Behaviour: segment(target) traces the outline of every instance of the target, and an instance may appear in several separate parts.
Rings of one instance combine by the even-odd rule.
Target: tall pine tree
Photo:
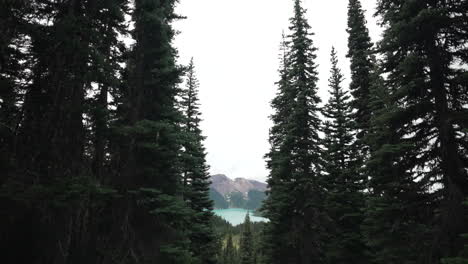
[[[270,172],[268,182],[270,189],[264,208],[265,214],[270,220],[268,225],[267,246],[271,263],[308,263],[321,261],[323,257],[322,223],[324,216],[322,205],[321,190],[319,186],[321,149],[319,136],[320,122],[318,115],[320,99],[317,95],[317,75],[315,61],[316,55],[311,36],[310,27],[305,17],[306,11],[302,8],[300,0],[295,0],[294,5],[294,16],[290,19],[291,25],[287,43],[289,47],[284,62],[278,94],[272,103],[275,113],[272,117],[274,124],[270,134],[271,151],[267,154],[267,161]]]
[[[223,257],[223,264],[238,264],[238,256],[236,247],[234,246],[232,234],[230,233],[229,233],[226,241],[226,245],[224,246]]]
[[[186,130],[182,123],[186,121],[176,107],[177,87],[182,71],[175,63],[176,51],[171,44],[174,34],[171,24],[177,17],[174,13],[175,1],[137,0],[131,6],[128,0],[108,1],[72,0],[60,1],[32,1],[5,1],[0,12],[0,168],[0,247],[6,251],[2,259],[7,263],[150,263],[210,263],[210,239],[211,202],[207,198],[207,178],[203,147],[189,140],[202,140],[199,130]],[[188,167],[196,172],[189,176],[190,192],[185,192],[182,185],[183,173],[181,158],[189,148],[198,166]],[[129,28],[125,17],[133,7],[134,28],[131,32],[135,42],[128,53],[120,36],[126,36]]]
[[[364,263],[366,250],[359,226],[362,220],[361,212],[364,206],[364,197],[362,191],[362,183],[356,168],[356,153],[354,144],[354,126],[352,109],[350,105],[350,95],[341,87],[344,77],[339,68],[336,51],[332,47],[331,56],[331,68],[329,81],[330,93],[330,99],[323,109],[323,114],[327,119],[324,124],[324,160],[326,160],[324,167],[325,173],[323,185],[327,191],[326,206],[329,215],[333,221],[333,230],[330,235],[330,242],[327,246],[327,262],[332,263]]]
[[[247,213],[243,225],[243,230],[241,236],[239,252],[240,256],[240,264],[254,264],[255,262],[254,255],[255,247],[253,243],[253,237],[251,229],[251,224],[250,220],[249,213]]]
[[[112,183],[122,196],[115,204],[112,213],[115,220],[111,232],[115,237],[107,250],[111,252],[106,258],[106,262],[113,262],[112,258],[131,263],[146,262],[177,263],[190,263],[192,259],[189,244],[188,233],[191,211],[182,198],[180,157],[182,131],[179,126],[182,116],[176,107],[176,100],[182,69],[176,65],[176,51],[171,44],[175,33],[172,27],[172,21],[178,17],[174,13],[176,0],[136,0],[132,17],[135,25],[132,35],[135,40],[133,48],[128,55],[127,67],[121,93],[123,98],[119,106],[119,120],[115,123],[116,131],[120,136],[120,140],[115,143],[119,146],[116,164],[118,172]]]
[[[463,247],[463,239],[460,235],[466,232],[466,210],[462,205],[468,191],[466,168],[468,163],[466,156],[467,142],[462,130],[466,122],[466,91],[466,70],[457,66],[458,62],[466,63],[466,57],[462,54],[466,52],[465,39],[461,33],[467,20],[462,14],[466,13],[467,5],[460,2],[434,1],[408,1],[396,3],[392,1],[379,1],[378,11],[386,28],[379,48],[383,55],[383,73],[387,76],[386,83],[388,108],[376,118],[380,132],[373,137],[378,147],[374,149],[369,168],[376,172],[372,175],[371,186],[374,194],[369,207],[367,220],[372,234],[370,241],[376,250],[376,259],[381,263],[395,263],[403,261],[411,261],[415,263],[440,263],[440,259],[446,257],[455,257]],[[405,247],[400,245],[405,240]]]
[[[200,263],[215,263],[216,259],[216,237],[212,226],[213,208],[213,203],[209,196],[210,177],[205,157],[206,156],[203,144],[204,137],[200,128],[201,114],[199,108],[199,100],[198,96],[199,84],[198,80],[196,76],[194,63],[192,58],[187,70],[186,87],[182,92],[182,97],[181,106],[184,117],[182,124],[184,133],[182,160],[183,186],[183,196],[189,207],[193,210],[191,218],[190,234],[191,246],[194,255],[199,258]]]
[[[371,69],[372,71],[371,54],[372,44],[366,24],[364,12],[361,5],[360,0],[349,0],[348,7],[348,18],[347,27],[348,37],[348,52],[347,56],[350,60],[351,64],[351,79],[350,90],[353,97],[351,104],[355,112],[354,118],[356,123],[356,128],[358,131],[358,138],[363,138],[367,131],[369,126],[370,114],[369,103],[369,99],[371,80]]]

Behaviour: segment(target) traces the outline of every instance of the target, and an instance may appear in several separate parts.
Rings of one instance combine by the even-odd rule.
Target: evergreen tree
[[[427,245],[423,238],[428,235],[428,229],[427,222],[430,217],[425,206],[420,202],[425,200],[424,186],[413,182],[411,174],[406,171],[408,164],[404,157],[407,152],[407,144],[398,140],[401,135],[390,118],[397,110],[397,106],[391,101],[391,91],[379,77],[375,76],[371,88],[370,105],[373,115],[369,132],[366,136],[366,140],[372,150],[366,166],[366,171],[370,177],[368,184],[370,192],[367,196],[365,216],[363,228],[367,243],[370,248],[376,263],[419,263],[418,261],[424,255],[423,250]],[[416,201],[412,204],[406,204],[409,199]]]
[[[91,262],[91,254],[86,255],[96,235],[87,232],[95,229],[90,222],[92,193],[99,189],[88,168],[86,147],[87,133],[83,118],[86,111],[85,98],[89,91],[90,75],[95,74],[98,62],[89,60],[95,52],[94,47],[101,32],[99,26],[115,17],[104,17],[106,9],[113,8],[115,3],[108,2],[97,5],[95,1],[13,1],[17,3],[5,7],[14,15],[7,20],[17,26],[10,27],[13,36],[20,37],[13,49],[27,55],[18,62],[26,68],[18,74],[26,74],[28,82],[13,78],[17,83],[12,90],[19,99],[14,105],[21,109],[14,136],[15,148],[12,152],[15,170],[2,187],[2,192],[14,207],[11,215],[14,220],[4,227],[12,233],[4,237],[5,248],[15,261],[37,263]],[[27,242],[21,251],[15,242],[19,236]],[[36,228],[27,231],[12,222]],[[31,254],[23,254],[25,250]]]
[[[99,24],[97,22],[93,34],[100,37],[93,38],[91,58],[92,65],[88,80],[88,86],[94,96],[85,100],[89,109],[86,113],[89,118],[87,130],[89,141],[87,151],[91,163],[91,167],[94,177],[103,182],[109,182],[111,177],[110,173],[111,165],[110,153],[111,131],[112,120],[117,116],[111,109],[116,100],[109,100],[109,94],[114,98],[119,98],[118,90],[123,81],[119,77],[123,69],[121,64],[126,61],[124,57],[127,51],[118,35],[128,36],[127,24],[125,20],[125,15],[129,13],[128,0],[119,0],[117,1],[95,1],[96,15]]]
[[[20,104],[21,98],[20,94],[24,91],[24,85],[27,75],[25,69],[30,65],[24,61],[27,61],[27,44],[25,32],[28,30],[28,22],[24,17],[31,13],[31,3],[24,1],[8,1],[2,4],[2,10],[0,10],[0,30],[1,34],[0,39],[0,168],[1,172],[0,179],[0,185],[12,174],[14,165],[13,146],[14,139],[21,119],[21,109]]]
[[[268,226],[267,244],[270,263],[308,263],[321,261],[323,256],[323,229],[324,214],[322,206],[321,189],[319,185],[320,169],[320,140],[318,134],[320,127],[320,121],[318,115],[320,99],[317,95],[317,75],[315,61],[316,55],[311,36],[310,27],[305,17],[305,11],[301,6],[301,0],[296,0],[294,4],[294,15],[291,19],[290,34],[288,38],[288,48],[281,71],[281,79],[278,85],[280,90],[272,103],[275,113],[272,117],[274,125],[270,133],[271,150],[267,155],[267,161],[270,172],[268,182],[270,189],[268,197],[263,207],[266,217],[270,219]]]
[[[223,259],[223,264],[236,264],[238,263],[237,250],[234,245],[233,242],[232,234],[230,233],[229,232],[227,239],[226,244],[224,248]]]
[[[351,64],[351,79],[350,90],[353,97],[351,105],[355,111],[354,119],[356,124],[356,129],[359,131],[357,135],[359,139],[364,137],[369,127],[370,116],[369,99],[371,80],[371,69],[372,71],[371,54],[372,44],[366,24],[365,15],[359,0],[349,0],[348,7],[348,26],[347,31],[349,35],[348,38],[348,52],[347,56],[350,60]],[[362,156],[365,152],[361,154]]]
[[[468,234],[462,234],[461,237],[465,242],[464,243],[464,249],[459,252],[458,256],[449,258],[446,258],[442,259],[441,263],[444,264],[468,264]],[[468,206],[468,200],[466,201],[465,202],[465,206]]]
[[[254,256],[255,250],[253,242],[253,237],[251,229],[251,225],[250,220],[249,213],[247,213],[245,219],[243,226],[243,230],[241,236],[240,247],[239,251],[240,257],[240,264],[254,264],[255,262]]]
[[[182,96],[181,107],[184,114],[183,128],[185,139],[182,144],[183,148],[182,158],[183,182],[183,193],[185,200],[193,211],[192,215],[190,236],[192,249],[196,257],[200,259],[201,263],[215,263],[216,249],[215,239],[216,239],[212,225],[212,221],[213,213],[211,212],[213,208],[213,203],[209,196],[210,178],[205,158],[206,154],[202,143],[204,139],[200,126],[200,117],[198,93],[199,83],[195,74],[195,67],[192,59],[188,67],[187,72],[186,89],[183,90]]]
[[[208,199],[206,166],[199,128],[189,131],[181,124],[186,121],[176,107],[177,87],[182,71],[175,63],[176,52],[172,45],[174,34],[171,24],[177,17],[174,13],[175,1],[138,0],[131,6],[127,0],[108,1],[74,0],[58,1],[5,1],[0,12],[0,216],[0,247],[6,250],[3,259],[7,263],[150,263],[213,263],[210,251],[211,243],[202,243],[213,238],[211,227],[211,203]],[[189,152],[200,165],[194,168],[189,181],[190,191],[185,192],[182,183],[184,169],[181,157]],[[132,7],[135,28],[132,33],[135,43],[127,53],[120,36],[126,36],[129,26],[124,20]],[[196,249],[204,254],[193,256]],[[194,138],[200,142],[187,144]]]
[[[466,77],[466,71],[456,66],[456,62],[467,60],[461,54],[466,51],[463,37],[459,34],[467,20],[461,14],[466,13],[467,5],[457,2],[435,1],[407,1],[395,3],[394,1],[379,1],[378,10],[386,29],[379,47],[383,55],[383,70],[387,92],[387,109],[375,118],[376,125],[373,140],[377,145],[368,166],[372,171],[371,187],[373,194],[368,210],[367,225],[370,231],[370,243],[376,251],[376,258],[379,263],[440,263],[440,259],[446,257],[456,257],[463,248],[463,240],[460,235],[466,232],[466,210],[462,205],[468,191],[466,168],[467,160],[466,156],[467,142],[462,130],[467,115],[466,96],[457,96],[466,93],[467,86],[459,82]]]
[[[359,229],[362,219],[361,211],[364,206],[364,199],[362,191],[362,183],[356,170],[355,161],[356,152],[354,148],[354,123],[352,119],[352,109],[350,105],[350,96],[342,87],[343,75],[338,67],[338,61],[336,51],[332,47],[331,56],[331,75],[329,79],[330,98],[323,110],[323,114],[327,119],[324,125],[324,156],[325,162],[324,169],[326,173],[323,184],[327,190],[326,209],[333,222],[334,226],[330,242],[327,246],[327,258],[329,263],[365,263],[365,251],[364,242]]]
[[[123,262],[137,263],[141,262],[188,263],[193,262],[188,235],[192,211],[182,197],[181,170],[179,159],[181,153],[183,133],[179,125],[183,117],[176,107],[176,98],[182,70],[176,64],[176,51],[171,44],[175,33],[171,24],[177,17],[174,13],[175,1],[137,0],[134,7],[133,18],[135,25],[132,35],[135,40],[133,48],[128,55],[127,67],[120,93],[119,118],[114,125],[119,138],[114,141],[118,145],[116,165],[118,173],[113,179],[113,185],[123,197],[115,203],[112,213],[116,220],[111,228],[111,232],[115,237],[107,250],[109,254],[105,256],[105,262],[112,262],[113,258]]]

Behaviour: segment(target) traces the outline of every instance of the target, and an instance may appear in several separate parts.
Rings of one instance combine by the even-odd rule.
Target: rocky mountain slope
[[[267,184],[258,181],[241,178],[237,178],[233,180],[222,174],[212,175],[211,178],[212,182],[211,187],[219,193],[224,196],[230,193],[234,192],[238,192],[242,193],[246,195],[250,190],[257,190],[263,192],[265,192],[267,188]]]
[[[210,196],[214,202],[215,208],[219,209],[230,208],[242,208],[254,210],[258,209],[265,198],[265,192],[267,188],[267,184],[258,181],[241,178],[237,178],[233,180],[222,174],[212,175],[211,179],[212,183],[210,187]]]

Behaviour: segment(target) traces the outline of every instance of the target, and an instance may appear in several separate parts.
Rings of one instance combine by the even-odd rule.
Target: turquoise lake
[[[217,209],[213,210],[214,213],[232,224],[233,226],[238,225],[244,222],[246,214],[247,214],[248,210],[239,208],[231,208],[227,209]],[[250,213],[250,220],[253,222],[266,222],[269,220],[263,217],[253,216],[251,211]]]

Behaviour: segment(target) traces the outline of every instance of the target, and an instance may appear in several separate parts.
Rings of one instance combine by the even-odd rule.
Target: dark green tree
[[[369,105],[369,99],[371,80],[370,74],[373,68],[371,63],[372,45],[366,23],[364,12],[361,5],[360,0],[349,0],[348,7],[348,20],[347,24],[348,40],[348,52],[347,56],[350,60],[351,64],[351,78],[350,89],[352,97],[351,105],[355,111],[354,119],[356,124],[357,134],[359,139],[365,135],[369,127],[370,114]]]
[[[123,197],[115,203],[112,214],[115,220],[110,232],[116,236],[109,247],[105,262],[113,262],[115,258],[122,262],[135,263],[141,262],[190,263],[194,260],[190,251],[189,228],[192,211],[183,198],[182,171],[180,160],[182,145],[181,139],[184,134],[180,126],[182,115],[177,108],[176,98],[183,69],[176,65],[176,51],[171,44],[175,33],[172,27],[172,20],[179,18],[174,13],[176,1],[136,0],[133,13],[134,28],[131,32],[135,42],[128,55],[127,66],[120,92],[118,111],[119,118],[113,125],[118,136],[114,144],[117,145],[115,165],[118,172],[113,178],[113,185]]]
[[[22,98],[27,81],[28,75],[26,71],[30,65],[28,54],[28,46],[26,33],[29,29],[29,24],[27,18],[32,12],[32,4],[27,1],[7,1],[2,4],[2,10],[0,10],[0,105],[0,185],[12,177],[13,177],[15,164],[14,152],[15,148],[14,144],[22,116],[21,106]]]
[[[210,228],[192,222],[211,222],[210,206],[204,164],[192,169],[203,168],[205,174],[196,179],[193,174],[189,184],[191,191],[186,193],[182,185],[184,173],[181,159],[191,136],[182,124],[185,120],[176,107],[177,87],[183,70],[175,64],[176,51],[171,45],[175,33],[170,23],[179,16],[174,14],[175,1],[137,0],[131,6],[128,0],[106,1],[75,0],[57,1],[32,1],[4,1],[0,14],[0,224],[0,247],[6,251],[2,259],[7,263],[150,263],[211,263],[194,256],[193,244],[195,231],[208,236]],[[125,19],[132,7],[134,27],[132,34],[135,43],[127,53],[122,37],[127,37],[129,26]]]
[[[238,264],[238,255],[237,250],[233,243],[233,238],[231,233],[229,233],[226,241],[226,245],[224,246],[223,259],[223,264]]]
[[[187,69],[186,80],[186,88],[182,90],[181,103],[181,109],[184,115],[184,120],[182,124],[185,138],[182,145],[183,151],[181,159],[183,174],[183,192],[184,198],[190,208],[193,210],[190,231],[191,248],[195,256],[199,258],[200,263],[215,263],[216,259],[216,237],[212,226],[213,208],[213,202],[210,198],[209,190],[210,186],[210,178],[205,157],[206,156],[203,144],[204,137],[200,128],[201,114],[199,108],[199,100],[198,95],[199,83],[196,77],[194,64],[192,59]]]
[[[82,117],[86,115],[85,98],[90,91],[91,76],[96,74],[96,68],[104,69],[103,64],[89,59],[99,52],[94,49],[101,34],[101,25],[111,20],[119,24],[119,17],[105,17],[107,9],[114,8],[116,13],[123,12],[117,3],[108,2],[97,4],[93,1],[6,1],[5,11],[13,16],[7,16],[7,29],[2,28],[2,35],[14,42],[8,44],[9,49],[7,70],[11,70],[15,62],[25,68],[15,71],[20,75],[11,79],[15,96],[10,98],[7,103],[15,102],[14,106],[21,111],[20,119],[16,119],[14,138],[10,142],[16,143],[12,153],[15,170],[2,186],[2,192],[13,207],[11,215],[14,220],[9,222],[21,224],[3,225],[10,234],[5,236],[5,249],[15,261],[41,263],[93,262],[87,249],[92,248],[95,233],[91,234],[91,230],[95,230],[90,222],[90,214],[91,195],[98,187],[88,166],[88,157],[86,150],[88,132]],[[16,248],[18,236],[28,243]],[[26,231],[21,225],[35,228]],[[18,51],[27,56],[20,59]],[[21,75],[27,77],[27,81],[22,80]],[[31,254],[24,254],[25,250]]]
[[[460,80],[466,80],[466,70],[455,66],[460,61],[466,62],[466,46],[462,45],[466,39],[460,34],[467,20],[462,14],[467,11],[467,4],[459,2],[433,1],[379,1],[378,12],[386,29],[379,47],[383,57],[382,73],[386,76],[384,81],[388,103],[385,110],[376,116],[373,140],[376,145],[368,165],[371,172],[371,187],[373,194],[370,200],[366,219],[370,237],[369,241],[376,251],[376,260],[380,263],[440,263],[441,258],[456,257],[463,248],[464,241],[460,235],[466,232],[466,209],[462,206],[468,190],[468,178],[466,174],[467,160],[467,138],[462,130],[466,123],[466,99],[467,85]]]
[[[267,229],[267,252],[270,263],[309,263],[323,261],[323,224],[325,217],[323,209],[322,190],[319,185],[321,170],[321,154],[320,139],[318,135],[320,128],[320,121],[318,116],[320,99],[317,95],[317,74],[315,62],[315,48],[312,41],[310,27],[305,17],[306,11],[302,8],[300,0],[295,0],[294,5],[294,15],[291,19],[290,34],[287,38],[287,50],[285,54],[280,72],[281,78],[278,83],[279,91],[276,97],[272,102],[272,106],[275,112],[272,117],[274,125],[270,132],[270,151],[267,155],[267,162],[270,173],[268,181],[270,190],[263,209],[266,217],[270,219]]]
[[[397,110],[397,106],[391,101],[391,91],[380,77],[376,76],[371,87],[370,106],[372,112],[371,125],[366,138],[371,150],[369,159],[366,164],[366,172],[370,178],[368,185],[370,192],[367,196],[363,230],[375,263],[416,263],[424,255],[423,250],[427,246],[423,238],[428,235],[427,221],[430,217],[425,206],[419,202],[425,200],[424,185],[418,185],[413,182],[411,174],[406,171],[408,164],[404,157],[408,150],[408,145],[398,139],[401,135],[390,118]],[[412,204],[406,204],[409,199],[416,201]]]
[[[362,221],[362,210],[364,206],[363,183],[356,168],[356,150],[354,144],[354,125],[350,103],[350,95],[342,88],[343,76],[338,66],[338,60],[336,52],[332,47],[331,56],[331,68],[329,81],[330,93],[330,99],[323,109],[323,114],[327,119],[324,124],[324,138],[323,142],[324,148],[324,169],[325,173],[323,185],[327,189],[326,209],[333,222],[332,230],[326,252],[328,263],[364,263],[366,250],[359,226]]]
[[[465,242],[463,250],[460,251],[458,256],[442,259],[441,263],[444,264],[468,264],[468,234],[462,234],[461,237]],[[468,206],[468,200],[466,201],[465,202],[465,206]]]
[[[254,264],[255,262],[254,256],[255,252],[255,248],[252,231],[251,230],[251,224],[250,220],[249,213],[247,213],[243,225],[243,230],[241,236],[239,252],[240,257],[240,264]]]
[[[120,96],[118,92],[119,88],[122,84],[122,80],[119,77],[123,69],[121,65],[125,62],[125,56],[127,51],[119,35],[128,36],[128,31],[125,16],[129,11],[128,0],[119,0],[117,1],[95,1],[94,5],[96,10],[95,15],[99,21],[94,29],[94,34],[100,37],[93,38],[90,60],[92,64],[91,71],[89,72],[88,85],[90,93],[96,95],[87,99],[86,103],[89,109],[86,113],[87,119],[88,140],[87,153],[91,163],[91,167],[94,177],[103,182],[109,182],[111,177],[111,167],[110,148],[112,119],[116,118],[116,114],[111,109]],[[113,101],[110,100],[109,95],[113,97]]]

